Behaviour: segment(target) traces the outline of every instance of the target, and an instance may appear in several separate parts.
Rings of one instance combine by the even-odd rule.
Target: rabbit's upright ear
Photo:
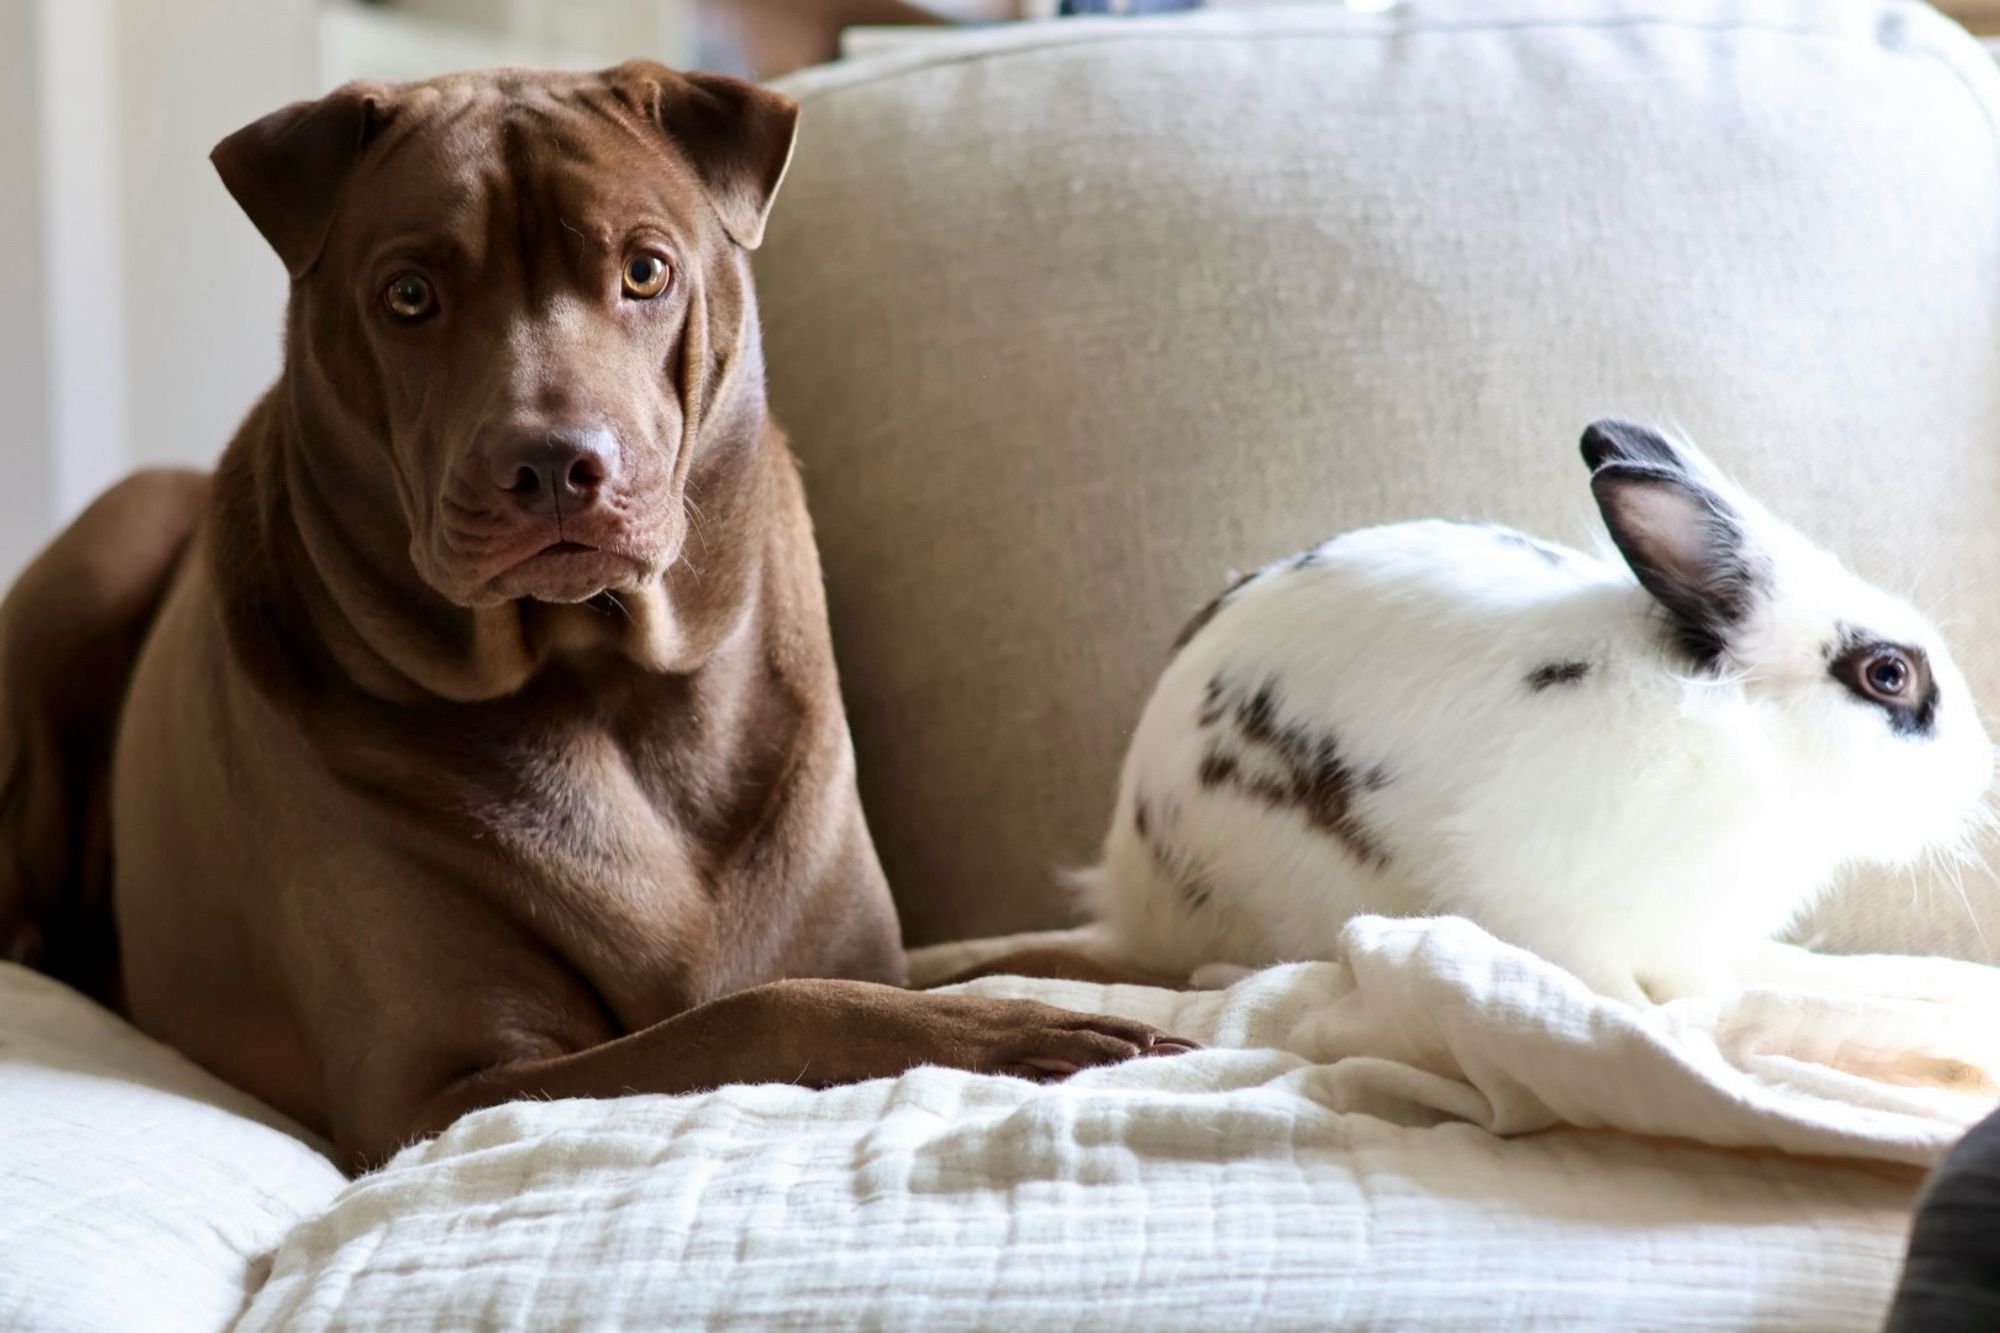
[[[1769,562],[1737,509],[1693,472],[1673,446],[1657,433],[1615,422],[1599,422],[1584,435],[1583,452],[1592,465],[1591,490],[1610,535],[1640,583],[1671,617],[1679,643],[1700,666],[1712,667],[1727,651],[1732,634],[1745,622],[1769,583]]]

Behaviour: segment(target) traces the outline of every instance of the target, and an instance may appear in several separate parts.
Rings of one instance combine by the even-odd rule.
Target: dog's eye
[[[635,299],[649,299],[660,294],[668,284],[671,271],[665,259],[655,254],[641,254],[633,257],[626,264],[623,275],[623,286],[626,295]]]
[[[436,297],[430,283],[423,278],[413,274],[403,274],[393,279],[385,290],[384,299],[391,312],[401,319],[411,321],[421,319],[433,312],[436,307]]]
[[[1870,658],[1864,666],[1863,679],[1871,692],[1886,699],[1896,699],[1905,691],[1912,677],[1912,671],[1908,660],[1900,652],[1884,651]]]

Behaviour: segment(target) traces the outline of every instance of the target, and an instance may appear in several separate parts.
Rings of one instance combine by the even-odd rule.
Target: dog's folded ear
[[[281,258],[294,281],[309,272],[320,254],[340,193],[365,148],[387,120],[391,92],[386,84],[358,82],[347,84],[318,100],[295,103],[264,117],[225,138],[212,150],[211,160],[231,195]]]
[[[768,213],[791,156],[798,115],[798,104],[776,92],[731,77],[697,72],[678,72],[650,61],[631,61],[605,72],[606,81],[634,113],[655,123],[696,169],[729,237],[745,249],[755,249],[761,242]]]

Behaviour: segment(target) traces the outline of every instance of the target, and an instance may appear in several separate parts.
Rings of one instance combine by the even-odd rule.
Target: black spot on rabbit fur
[[[1164,830],[1156,827],[1147,801],[1141,796],[1134,801],[1134,823],[1141,840],[1160,871],[1175,887],[1188,907],[1193,910],[1202,910],[1213,902],[1213,887],[1169,841]],[[1175,812],[1170,807],[1165,823],[1172,823]]]
[[[1361,821],[1354,805],[1357,793],[1381,790],[1392,778],[1382,765],[1359,769],[1345,757],[1333,736],[1284,720],[1278,682],[1268,679],[1251,692],[1231,687],[1219,677],[1210,683],[1211,701],[1204,710],[1204,727],[1219,727],[1225,718],[1233,722],[1235,736],[1215,738],[1201,760],[1197,776],[1205,790],[1231,789],[1277,808],[1295,809],[1313,827],[1339,840],[1359,861],[1379,869],[1388,864],[1389,854]],[[1237,745],[1265,753],[1267,762],[1250,764]]]
[[[1275,680],[1262,685],[1249,697],[1238,702],[1235,712],[1238,727],[1245,737],[1256,742],[1278,745],[1282,742],[1277,723],[1277,700]]]
[[[1175,638],[1172,645],[1174,652],[1182,649],[1204,628],[1212,621],[1231,597],[1256,576],[1258,571],[1252,571],[1238,577],[1226,588],[1196,613]]]
[[[1204,728],[1212,726],[1221,720],[1228,709],[1225,700],[1226,684],[1222,676],[1218,675],[1209,680],[1204,689],[1203,701],[1198,712],[1198,724]]]
[[[1550,661],[1537,667],[1527,675],[1526,682],[1531,690],[1538,693],[1558,685],[1574,684],[1582,680],[1591,670],[1591,663],[1580,660]]]
[[[1198,773],[1199,780],[1204,788],[1212,789],[1235,782],[1239,766],[1235,757],[1212,749],[1204,755]]]

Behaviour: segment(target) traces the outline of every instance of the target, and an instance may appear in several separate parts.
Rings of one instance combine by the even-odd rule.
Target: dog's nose
[[[516,431],[497,437],[487,450],[487,466],[492,483],[530,513],[547,517],[580,512],[594,504],[605,484],[613,477],[617,450],[609,431],[602,428]]]

